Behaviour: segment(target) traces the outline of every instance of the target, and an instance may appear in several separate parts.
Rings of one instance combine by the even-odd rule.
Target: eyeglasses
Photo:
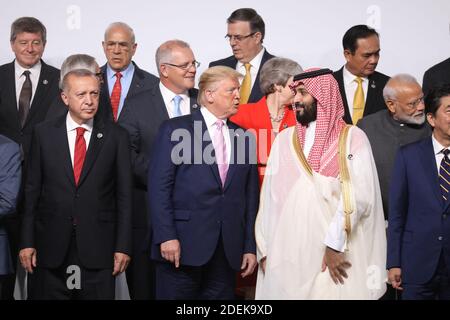
[[[178,65],[170,63],[163,63],[163,64],[179,68],[186,71],[190,69],[193,65],[196,70],[200,65],[200,62],[199,62],[195,60],[191,62],[190,62],[180,65]]]
[[[424,102],[424,96],[421,97],[412,102],[406,103],[404,103],[404,104],[409,107],[407,108],[413,109],[417,108],[418,105]],[[395,101],[400,102],[397,100],[392,100]]]
[[[230,34],[225,35],[225,39],[229,40],[227,41],[232,41],[233,39],[237,42],[240,42],[245,39],[251,37],[257,33],[255,32],[254,32],[250,34],[245,36],[239,35],[228,35]]]

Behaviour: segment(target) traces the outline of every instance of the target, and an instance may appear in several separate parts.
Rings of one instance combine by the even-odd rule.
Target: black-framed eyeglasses
[[[251,37],[257,33],[258,32],[253,32],[248,35],[244,36],[240,35],[228,35],[230,34],[225,35],[225,39],[229,40],[227,41],[232,41],[233,39],[238,42],[242,42],[241,41],[250,37]]]
[[[178,65],[170,63],[163,63],[163,64],[179,68],[186,71],[187,70],[188,70],[193,66],[196,70],[200,65],[201,63],[195,60],[191,62],[190,62],[180,65]]]

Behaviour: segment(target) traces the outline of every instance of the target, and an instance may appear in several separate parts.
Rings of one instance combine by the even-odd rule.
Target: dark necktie
[[[82,169],[86,154],[86,143],[84,137],[84,133],[87,129],[80,127],[76,129],[77,131],[75,144],[74,159],[74,163],[73,167],[74,171],[75,184],[78,185],[78,184]]]
[[[30,105],[32,94],[32,85],[30,77],[30,71],[27,70],[23,72],[24,77],[25,75],[25,80],[22,87],[19,98],[19,115],[21,126],[22,127],[23,127],[27,118],[30,109]]]
[[[450,190],[450,161],[448,157],[450,150],[448,149],[444,149],[441,151],[444,155],[444,156],[441,162],[439,172],[439,178],[441,193],[444,200],[445,201],[447,201],[449,192]]]

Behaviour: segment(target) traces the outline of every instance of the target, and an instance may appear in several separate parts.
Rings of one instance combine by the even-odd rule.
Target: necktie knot
[[[32,73],[28,70],[25,70],[23,73],[23,75],[27,78],[25,79],[30,79],[30,74]]]
[[[77,137],[84,136],[84,131],[85,133],[86,129],[82,127],[77,127],[76,129],[77,133]]]
[[[444,149],[441,151],[444,155],[444,157],[448,158],[449,153],[450,155],[450,150],[445,148],[446,149]]]
[[[363,81],[364,80],[360,77],[356,77],[354,81],[359,85],[361,85]]]
[[[121,79],[123,75],[119,72],[117,72],[115,73],[116,79],[120,80]]]
[[[223,126],[224,126],[224,122],[222,120],[218,119],[215,123],[215,124],[217,128],[217,130],[221,131]]]
[[[249,72],[251,67],[251,64],[249,63],[245,63],[244,66],[246,70],[246,72]]]
[[[174,105],[174,109],[173,116],[176,117],[180,116],[182,115],[181,110],[181,106],[180,104],[182,100],[182,97],[178,95],[176,95],[173,99]]]

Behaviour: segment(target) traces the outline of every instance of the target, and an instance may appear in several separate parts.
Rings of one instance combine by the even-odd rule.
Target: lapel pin
[[[44,85],[47,85],[48,84],[48,80],[44,79],[43,82]]]
[[[372,81],[371,86],[374,90],[376,87],[376,85],[374,81]]]
[[[104,136],[103,135],[102,133],[98,133],[97,136],[98,139],[100,139]]]
[[[283,128],[285,129],[289,126],[286,124],[287,123],[283,124]]]
[[[198,108],[198,105],[197,104],[193,104],[192,107],[194,109]]]
[[[352,160],[353,159],[353,155],[351,154],[349,154],[347,158],[349,159],[347,160]]]

